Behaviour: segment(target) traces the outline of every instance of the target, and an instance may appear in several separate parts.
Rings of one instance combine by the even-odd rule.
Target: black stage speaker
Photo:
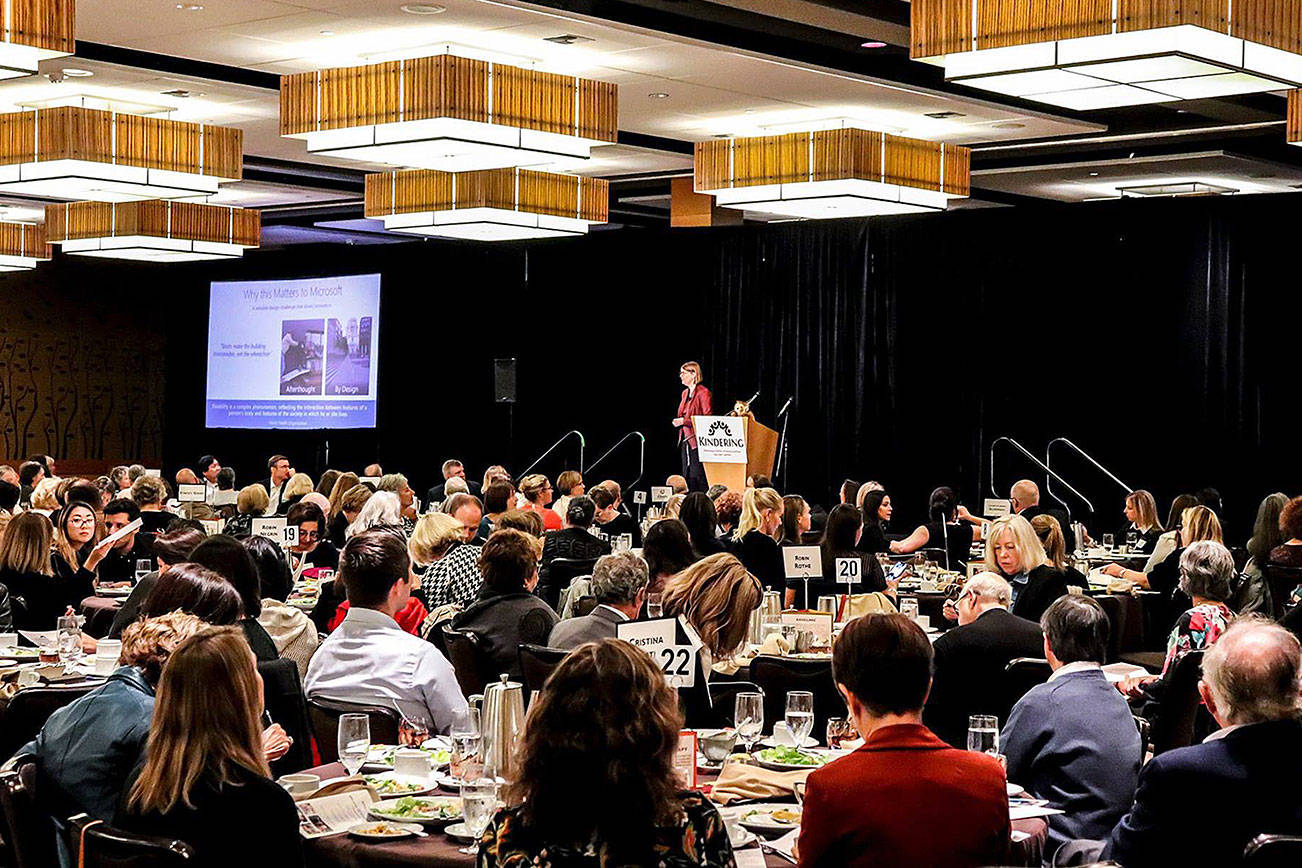
[[[494,359],[494,387],[495,401],[499,403],[516,403],[516,358]]]

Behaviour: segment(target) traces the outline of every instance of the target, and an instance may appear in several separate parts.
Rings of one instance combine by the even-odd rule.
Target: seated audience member
[[[875,556],[864,554],[856,549],[863,526],[860,511],[849,504],[838,504],[829,514],[820,547],[822,570],[822,577],[806,582],[800,579],[786,579],[785,605],[808,609],[814,608],[820,595],[857,594],[887,591],[887,583],[880,564]],[[857,560],[859,564],[859,579],[851,584],[842,583],[837,572],[837,560]]]
[[[258,572],[249,553],[239,541],[225,535],[214,535],[206,538],[192,551],[190,561],[213,571],[227,580],[241,597],[241,616],[237,623],[244,632],[258,661],[276,660],[279,656],[270,637],[257,620],[261,607]]]
[[[451,479],[456,478],[466,482],[468,493],[479,495],[482,489],[479,482],[467,480],[463,463],[457,459],[453,458],[444,461],[441,469],[443,482],[430,488],[427,493],[426,502],[431,505],[442,503],[447,497],[446,484]]]
[[[883,490],[875,490],[865,495],[861,509],[863,521],[863,530],[856,548],[860,551],[869,554],[889,553],[890,549],[885,532],[893,511],[889,495]]]
[[[328,501],[336,483],[342,474],[338,469],[327,469],[320,477],[315,488],[315,492],[325,497]],[[323,508],[323,512],[329,511]]]
[[[0,465],[0,481],[13,485],[19,488],[21,497],[21,478],[16,470],[10,464]]]
[[[174,648],[205,626],[199,617],[178,612],[132,623],[124,633],[118,667],[101,686],[52,713],[36,738],[17,752],[34,757],[38,762],[42,802],[50,807],[60,818],[84,812],[96,819],[111,823],[122,796],[122,787],[144,750],[154,706],[155,690],[164,664]]]
[[[142,604],[152,590],[160,574],[174,565],[188,561],[193,549],[207,537],[202,531],[182,527],[165,533],[155,539],[152,547],[154,552],[156,569],[137,582],[116,613],[108,634],[108,638],[118,638],[128,625],[137,620]]]
[[[856,493],[854,504],[856,507],[861,508],[868,494],[874,491],[880,491],[884,490],[884,486],[879,482],[874,480],[870,480],[860,485]]]
[[[29,510],[50,517],[61,508],[61,503],[57,493],[59,487],[66,481],[51,477],[46,477],[39,482],[32,491]]]
[[[878,614],[857,618],[845,626],[833,650],[833,676],[865,745],[849,755],[809,774],[798,846],[799,866],[868,866],[894,868],[1005,865],[1011,831],[1004,772],[996,757],[949,747],[922,724],[922,708],[931,678],[932,646],[922,630],[902,614]],[[943,823],[936,817],[937,806],[943,806]]]
[[[1171,866],[1174,854],[1186,851],[1195,839],[1200,863],[1219,866],[1240,864],[1246,844],[1259,834],[1302,835],[1302,804],[1291,796],[1302,773],[1302,725],[1297,714],[1302,658],[1297,638],[1280,627],[1252,616],[1233,624],[1204,657],[1198,693],[1221,729],[1200,744],[1168,751],[1152,759],[1142,769],[1133,806],[1112,831],[1102,857],[1132,868]],[[1207,821],[1191,826],[1191,799],[1202,799],[1214,808]]]
[[[1270,550],[1268,558],[1268,567],[1275,566],[1290,568],[1302,568],[1302,497],[1297,497],[1290,500],[1280,512],[1279,521],[1281,535],[1284,541]]]
[[[533,701],[518,752],[518,773],[505,794],[508,807],[498,811],[482,839],[480,866],[612,864],[616,865],[729,866],[734,863],[728,833],[714,806],[698,792],[682,790],[672,763],[682,721],[674,693],[647,653],[619,640],[607,639],[584,646],[563,659]]]
[[[263,517],[269,505],[269,496],[261,484],[254,483],[241,489],[237,497],[236,509],[237,513],[222,526],[222,532],[237,539],[242,539],[252,534],[252,523],[255,518]]]
[[[237,511],[237,496],[234,488],[236,479],[234,467],[224,466],[218,472],[214,497],[214,504],[220,518],[227,519],[234,517]]]
[[[446,605],[456,605],[462,608],[468,607],[478,598],[483,582],[479,564],[482,547],[462,540],[449,549],[443,557],[427,569],[421,580],[421,586],[426,596],[428,609],[432,612]],[[537,537],[541,534],[541,518],[537,513],[516,510],[501,514],[496,523],[498,529],[515,529]]]
[[[291,554],[292,567],[297,573],[306,568],[322,568],[337,570],[339,552],[325,537],[325,520],[321,509],[313,503],[300,502],[291,506],[286,515],[287,524],[298,527],[297,542],[288,549]]]
[[[89,588],[93,590],[96,572],[108,549],[97,544],[103,537],[98,514],[93,505],[83,501],[73,501],[50,517],[54,527],[54,538],[51,553],[51,566],[55,574],[64,582],[75,585],[81,589]]]
[[[849,503],[852,505],[856,505],[855,501],[860,485],[858,481],[846,478],[842,483],[838,491],[838,503]]]
[[[718,520],[713,502],[705,492],[690,492],[684,498],[678,517],[687,528],[694,554],[697,559],[727,551],[726,547],[718,538]],[[808,526],[807,505],[804,517],[806,530]],[[784,511],[784,529],[786,520]]]
[[[525,500],[521,508],[538,511],[543,515],[545,528],[549,531],[561,529],[563,524],[559,515],[549,507],[553,499],[553,488],[547,477],[542,474],[532,474],[521,480],[520,491]]]
[[[1056,518],[1050,515],[1044,514],[1033,517],[1031,525],[1045,552],[1049,565],[1063,573],[1066,585],[1084,588],[1088,585],[1085,575],[1068,563],[1064,539]]]
[[[639,547],[643,543],[640,523],[623,508],[622,492],[618,483],[613,480],[605,480],[588,492],[596,498],[595,492],[599,487],[613,495],[614,501],[610,507],[603,507],[600,501],[596,501],[601,512],[596,521],[596,531],[611,540],[627,534],[632,541],[632,547]]]
[[[649,566],[649,582],[648,593],[661,593],[669,580],[698,560],[687,529],[680,519],[664,519],[653,524],[647,532],[642,554]]]
[[[45,517],[30,511],[13,517],[0,540],[0,584],[7,590],[0,598],[0,624],[8,624],[7,629],[52,631],[57,620],[69,606],[79,606],[82,600],[94,593],[93,574],[81,569],[70,575],[58,575],[53,571],[51,553],[52,535],[50,523]],[[83,503],[72,510],[78,532],[82,530],[79,523],[88,518],[87,533],[93,534],[93,516]]]
[[[714,500],[719,526],[720,540],[729,546],[734,531],[740,519],[743,503],[743,494],[733,491],[727,490]]]
[[[496,527],[497,522],[503,514],[512,509],[514,501],[515,488],[509,481],[500,479],[492,482],[484,492],[483,513],[474,540],[477,544],[481,544]]]
[[[279,656],[294,662],[301,676],[305,676],[308,664],[320,643],[315,625],[304,612],[286,602],[293,587],[293,580],[284,548],[264,536],[250,536],[241,541],[254,562],[258,576],[261,601],[257,620],[272,641]]]
[[[678,474],[674,474],[667,477],[665,482],[665,486],[670,487],[673,494],[686,494],[688,491],[688,484],[684,476]]]
[[[153,618],[176,610],[194,615],[209,624],[216,626],[236,626],[242,617],[243,609],[239,592],[225,577],[211,569],[192,562],[183,562],[171,566],[160,574],[139,609],[139,618]]]
[[[411,488],[405,475],[396,473],[383,475],[377,483],[377,492],[390,492],[398,496],[402,527],[405,535],[409,536],[414,527],[415,513],[414,503],[415,499],[414,492]]]
[[[1142,758],[1139,733],[1129,707],[1105,677],[1100,665],[1105,661],[1110,624],[1101,606],[1089,596],[1067,595],[1054,602],[1041,618],[1045,655],[1053,671],[1047,683],[1035,686],[1016,703],[1000,736],[1000,750],[1006,759],[1008,779],[1065,813],[1046,817],[1049,828],[1046,855],[1051,858],[1061,844],[1080,838],[1103,839],[1122,817],[1133,799]],[[1049,516],[1037,516],[1035,520],[1054,520]]]
[[[369,477],[378,478],[383,475],[383,471],[381,465],[377,463],[372,463],[367,465],[363,472],[362,476]]]
[[[301,501],[304,496],[315,491],[315,486],[310,476],[304,473],[295,472],[290,477],[284,487],[278,514],[283,515],[287,513],[288,508]]]
[[[518,530],[504,529],[493,533],[480,549],[479,568],[484,580],[477,599],[451,621],[451,628],[475,633],[479,637],[482,650],[492,664],[492,672],[508,673],[516,680],[523,678],[517,648],[522,643],[545,645],[552,629],[559,619],[554,610],[543,600],[532,593],[538,582],[538,543],[535,537]]]
[[[805,545],[804,536],[812,527],[812,514],[808,503],[800,495],[785,495],[782,499],[782,521],[779,533],[779,545],[784,547]]]
[[[160,677],[145,757],[128,787],[114,825],[139,834],[181,839],[195,849],[197,866],[233,865],[250,862],[250,839],[236,831],[256,829],[256,861],[268,865],[298,866],[304,862],[294,799],[271,779],[260,724],[264,695],[253,655],[238,628],[207,627],[184,641],[173,651]]]
[[[907,538],[889,542],[889,548],[892,553],[911,553],[924,548],[942,550],[941,565],[954,570],[964,570],[973,538],[973,527],[970,523],[958,520],[958,502],[954,489],[940,486],[931,493],[928,508],[929,522],[916,528]]]
[[[349,539],[356,534],[373,529],[384,529],[401,537],[405,543],[406,533],[402,530],[400,501],[397,495],[391,492],[377,492],[368,498],[355,519],[347,528],[345,536]]]
[[[997,574],[982,572],[968,580],[954,606],[959,625],[937,638],[934,645],[934,678],[924,712],[924,722],[938,737],[956,747],[965,746],[969,715],[985,714],[1003,717],[1008,713],[1002,689],[1005,669],[1011,660],[1022,657],[1041,658],[1044,638],[1038,624],[1009,613],[1011,590],[1007,581]]]
[[[370,530],[352,537],[341,552],[339,576],[348,592],[349,610],[339,627],[325,639],[309,664],[303,687],[308,698],[321,697],[358,703],[396,705],[405,716],[425,718],[437,732],[448,733],[454,714],[467,708],[451,665],[434,645],[401,629],[394,616],[406,608],[413,579],[407,550],[397,535],[384,530]]]
[[[1067,592],[1067,582],[1064,574],[1050,565],[1045,551],[1028,520],[1019,515],[1007,515],[991,523],[986,536],[985,557],[986,569],[999,575],[1010,583],[1012,596],[1012,613],[1035,623],[1052,602]]]
[[[430,504],[428,509],[446,512],[452,497],[457,494],[469,494],[469,487],[466,480],[459,478],[455,478],[447,481],[444,486],[445,497],[443,501]]]
[[[96,571],[100,582],[133,582],[139,561],[153,562],[152,544],[153,535],[136,530],[127,534],[108,547]],[[124,529],[142,515],[137,503],[128,498],[115,498],[105,505],[103,512],[105,536],[111,535]]]
[[[453,548],[464,540],[464,528],[455,518],[445,513],[436,512],[423,514],[416,522],[411,536],[408,541],[408,553],[412,560],[413,570],[422,574],[433,564],[440,560]]]
[[[163,508],[168,496],[167,484],[160,477],[142,476],[131,483],[129,496],[139,507],[143,531],[156,535],[165,532],[168,524],[177,516]]]
[[[1057,519],[1062,530],[1067,551],[1074,551],[1076,547],[1075,536],[1067,513],[1057,508],[1048,508],[1040,506],[1040,493],[1038,485],[1031,480],[1023,479],[1013,485],[1010,492],[1011,505],[1014,512],[1029,522],[1038,515],[1049,515]]]
[[[362,502],[370,496],[370,490],[363,488],[364,494],[359,492],[355,497],[361,499],[349,510],[353,513],[350,518],[344,511],[345,496],[359,486],[359,477],[351,472],[344,472],[337,479],[328,495],[330,507],[328,511],[327,539],[339,550],[346,541],[344,536],[347,526],[356,516]]]
[[[445,511],[461,523],[464,530],[464,538],[469,541],[474,542],[481,529],[484,506],[478,498],[467,493],[458,493],[450,496],[445,504]]]
[[[1263,498],[1258,508],[1252,534],[1246,545],[1248,559],[1235,584],[1229,606],[1240,615],[1255,612],[1270,614],[1277,608],[1282,609],[1290,602],[1285,599],[1275,600],[1267,581],[1266,575],[1271,551],[1288,539],[1283,534],[1280,523],[1280,515],[1290,499],[1284,493],[1273,493]]]
[[[1151,554],[1155,549],[1156,543],[1164,530],[1159,522],[1156,503],[1152,494],[1144,490],[1136,490],[1128,494],[1125,500],[1124,515],[1128,522],[1127,534],[1133,531],[1137,537],[1137,541],[1132,551],[1143,554]]]
[[[569,650],[590,641],[615,637],[617,624],[637,618],[644,600],[648,579],[647,563],[640,557],[628,551],[602,556],[594,567],[591,583],[591,593],[599,603],[590,614],[561,621],[553,628],[547,643],[551,647]]]
[[[43,466],[36,462],[28,461],[21,464],[19,468],[19,481],[21,492],[20,503],[24,506],[29,506],[36,486],[45,479],[45,471]]]
[[[782,502],[780,495],[771,488],[750,488],[743,495],[742,513],[733,535],[731,550],[751,574],[757,577],[767,590],[782,591],[785,587],[785,565],[776,537],[781,528]]]
[[[1180,559],[1185,548],[1199,541],[1223,542],[1222,528],[1217,515],[1205,506],[1196,505],[1185,510],[1175,531],[1175,547],[1167,557],[1141,572],[1111,564],[1104,567],[1103,572],[1107,575],[1131,580],[1141,588],[1158,591],[1165,595],[1167,603],[1173,603],[1180,576]],[[1157,620],[1169,624],[1171,612],[1169,608]]]
[[[607,542],[596,538],[590,531],[595,515],[595,502],[584,494],[570,498],[569,507],[564,517],[565,527],[561,530],[546,533],[543,538],[543,546],[539,571],[539,596],[554,605],[562,589],[554,584],[551,577],[551,562],[557,558],[589,561],[611,552],[611,545]]]
[[[559,474],[557,479],[556,488],[559,494],[552,507],[564,520],[569,502],[572,497],[586,494],[586,489],[581,473],[576,470],[566,470]]]
[[[188,519],[201,520],[213,520],[218,517],[217,513],[209,504],[202,502],[189,502],[181,503],[175,503],[175,509],[178,514]],[[177,485],[195,485],[200,484],[200,480],[190,468],[183,468],[175,474],[175,481]]]

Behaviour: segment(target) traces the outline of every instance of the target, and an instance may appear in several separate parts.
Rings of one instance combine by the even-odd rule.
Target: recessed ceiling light
[[[193,96],[203,96],[202,92],[198,94],[184,89],[174,89],[167,91],[161,92],[161,95],[169,96],[179,98],[189,98]]]
[[[940,111],[936,112],[926,113],[924,116],[934,119],[949,119],[959,117],[965,117],[966,115],[962,113],[954,111]]]
[[[1096,172],[1090,172],[1089,175],[1091,177],[1098,177],[1100,173]]]
[[[318,33],[323,36],[333,36],[335,31],[330,30],[322,30]]]
[[[887,43],[873,40],[862,42],[861,47],[867,49],[879,49],[887,47]]]
[[[1020,122],[1000,122],[992,125],[993,128],[998,129],[1023,129],[1026,125]]]
[[[437,5],[427,4],[404,4],[399,8],[406,13],[416,15],[431,15],[440,14],[446,12],[446,7]]]
[[[90,70],[75,68],[62,68],[61,71],[65,77],[89,77],[95,74]]]
[[[654,99],[665,99],[669,97],[669,94],[666,92],[653,92],[648,94],[648,97]]]
[[[544,40],[552,43],[564,45],[570,45],[581,42],[589,42],[594,41],[592,37],[587,37],[574,34],[564,34],[556,36],[545,37]]]
[[[188,4],[178,3],[175,8],[184,11],[201,11],[205,8],[203,5],[195,4]]]

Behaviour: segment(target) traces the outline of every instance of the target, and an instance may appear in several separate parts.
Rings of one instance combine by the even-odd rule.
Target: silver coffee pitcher
[[[499,682],[488,685],[485,689],[485,694],[477,694],[469,697],[469,705],[480,709],[481,749],[485,776],[499,777],[509,781],[514,779],[514,762],[516,743],[523,730],[524,718],[523,685],[519,683],[510,681],[508,674],[502,673]]]

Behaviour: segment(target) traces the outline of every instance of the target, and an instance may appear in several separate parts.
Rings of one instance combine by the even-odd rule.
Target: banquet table
[[[462,845],[439,832],[432,831],[427,837],[380,843],[371,843],[343,834],[306,841],[304,849],[308,868],[385,868],[389,866],[420,866],[424,868],[463,868],[474,863],[476,857],[460,853]],[[1042,819],[1017,820],[1012,824],[1014,831],[1025,834],[1026,838],[1013,844],[1014,865],[1040,865],[1048,827]],[[306,770],[324,780],[347,775],[342,764],[333,763]],[[790,863],[773,854],[765,854],[764,859],[768,868],[789,868]],[[705,784],[713,781],[718,774],[699,772],[698,783]]]

